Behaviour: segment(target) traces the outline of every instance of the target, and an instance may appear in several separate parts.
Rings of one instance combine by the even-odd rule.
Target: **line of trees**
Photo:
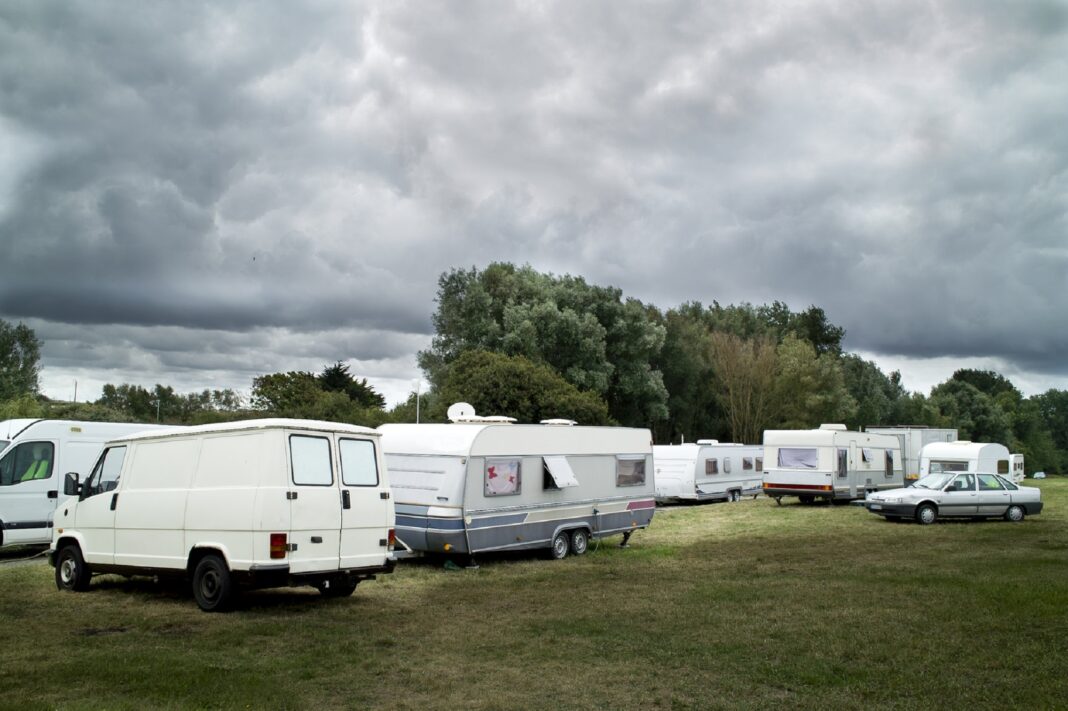
[[[1068,471],[1068,391],[1054,390],[1027,398],[1006,378],[992,371],[962,369],[927,394],[906,392],[898,372],[883,373],[876,364],[841,349],[845,333],[816,305],[795,313],[785,303],[724,305],[690,302],[665,311],[624,295],[620,289],[588,284],[582,277],[552,275],[502,262],[480,269],[453,269],[439,277],[432,344],[417,359],[432,387],[422,397],[422,421],[444,421],[446,408],[455,401],[469,401],[481,414],[506,414],[526,423],[559,416],[585,423],[649,427],[659,442],[712,438],[758,444],[765,429],[814,427],[825,422],[841,422],[851,427],[902,424],[957,428],[962,439],[1000,442],[1027,456],[1028,470]],[[0,417],[39,416],[192,424],[262,416],[303,417],[367,425],[415,420],[416,395],[390,409],[377,391],[340,360],[318,372],[292,371],[256,376],[247,402],[231,389],[178,394],[169,386],[105,385],[101,398],[90,404],[47,402],[37,396],[40,343],[29,327],[0,322]]]

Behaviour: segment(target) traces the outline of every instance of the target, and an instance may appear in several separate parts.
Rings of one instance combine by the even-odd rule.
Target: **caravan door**
[[[0,522],[3,544],[30,543],[47,543],[51,538],[51,524],[58,495],[55,466],[56,442],[49,440],[23,442],[9,448],[0,461]]]
[[[341,498],[340,567],[344,569],[381,565],[382,556],[388,549],[388,531],[391,527],[389,489],[383,485],[383,477],[379,467],[379,455],[376,441],[369,439],[338,437],[338,445],[341,486]]]

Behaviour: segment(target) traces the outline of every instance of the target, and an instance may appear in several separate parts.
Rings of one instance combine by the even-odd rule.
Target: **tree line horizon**
[[[831,323],[818,305],[795,312],[780,300],[764,305],[690,302],[665,310],[624,295],[620,288],[590,284],[582,277],[538,272],[531,267],[495,261],[484,268],[452,269],[439,276],[432,345],[418,354],[418,364],[432,387],[420,396],[421,422],[444,422],[447,406],[458,401],[470,402],[480,414],[508,415],[523,423],[563,417],[584,424],[648,427],[661,443],[707,438],[759,445],[765,429],[808,429],[833,421],[855,430],[870,426],[907,425],[956,428],[961,439],[997,442],[1025,455],[1028,470],[1068,471],[1068,391],[1054,389],[1028,397],[995,370],[960,369],[926,394],[906,391],[897,370],[886,375],[875,363],[843,350],[844,328]],[[247,400],[229,388],[181,394],[160,383],[150,390],[130,383],[104,385],[101,397],[89,404],[52,401],[39,394],[40,342],[30,328],[0,320],[0,419],[31,417],[144,422],[196,424],[254,417],[299,417],[374,426],[387,422],[415,422],[417,393],[391,408],[367,380],[353,375],[341,357],[318,373],[291,371],[255,376]]]

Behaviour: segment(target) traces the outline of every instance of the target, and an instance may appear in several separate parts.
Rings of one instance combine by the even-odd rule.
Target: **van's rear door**
[[[388,555],[388,531],[394,526],[392,501],[381,456],[378,437],[361,437],[338,435],[339,464],[341,472],[342,514],[340,557],[341,568],[348,569],[383,565]]]
[[[290,548],[288,556],[291,573],[325,572],[339,568],[338,553],[341,545],[340,540],[342,502],[332,457],[333,443],[329,434],[291,432],[287,438],[290,463],[290,497],[291,528],[288,541]]]

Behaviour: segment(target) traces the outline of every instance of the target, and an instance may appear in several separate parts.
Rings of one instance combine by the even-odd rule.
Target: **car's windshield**
[[[914,485],[914,487],[934,490],[943,488],[953,477],[953,474],[930,474],[919,479]]]

